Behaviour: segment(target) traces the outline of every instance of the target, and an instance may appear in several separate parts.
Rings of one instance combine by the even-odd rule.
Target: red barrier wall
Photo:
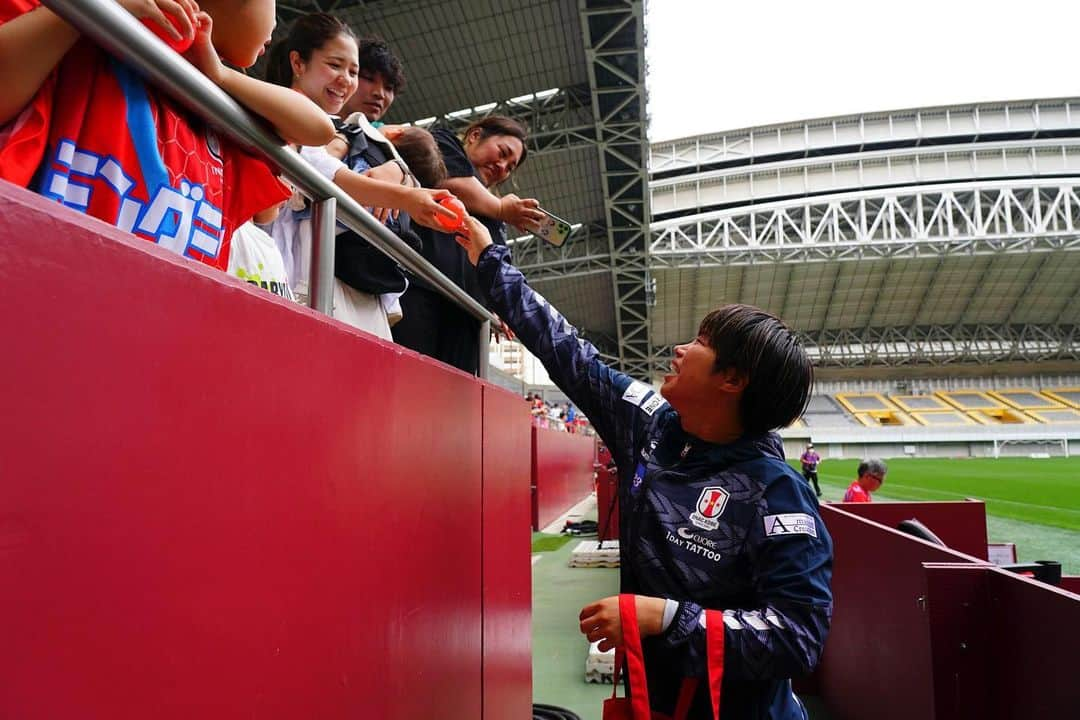
[[[855,516],[836,505],[823,505],[820,510],[834,542],[833,596],[834,607],[832,624],[816,679],[820,693],[834,720],[862,720],[870,715],[881,720],[907,720],[933,717],[933,691],[930,640],[924,611],[926,590],[922,562],[978,562],[974,559]]]
[[[591,493],[593,488],[594,437],[541,429],[533,427],[532,432],[532,484],[534,488],[533,505],[533,530],[539,530],[553,522],[560,516]]]
[[[504,470],[523,485],[523,470],[502,452],[522,453],[524,439],[504,428],[527,421],[474,379],[380,341],[0,182],[0,278],[8,298],[0,326],[6,345],[0,368],[10,383],[0,421],[0,574],[4,588],[0,595],[0,718],[357,718],[480,718],[484,708],[526,707],[522,638],[508,639],[510,626],[528,628],[527,588],[497,589],[497,580],[526,577],[520,569],[498,571],[522,541],[524,574],[528,572],[527,538],[511,537],[499,548],[502,521],[488,528],[481,514],[525,499],[494,480]]]
[[[1080,595],[1080,576],[1065,576],[1063,575],[1061,579],[1060,587],[1065,590]]]
[[[863,503],[839,503],[834,505],[844,510],[893,528],[901,521],[915,518],[928,527],[952,549],[983,560],[987,559],[987,535],[984,502],[976,500],[948,502],[885,502]]]
[[[483,457],[483,496],[483,683],[484,717],[495,720],[531,717],[532,689],[531,626],[531,566],[528,560],[531,554],[529,487],[531,472],[531,432],[529,408],[516,395],[486,383],[483,389],[484,414]]]
[[[995,568],[985,566],[928,564],[926,569],[928,592],[928,616],[934,660],[935,709],[937,718],[987,718],[991,719],[1072,717],[1080,703],[1080,687],[1075,680],[1077,649],[1080,644],[1080,596]]]

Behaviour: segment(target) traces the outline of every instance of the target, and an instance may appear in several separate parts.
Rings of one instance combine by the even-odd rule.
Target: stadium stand
[[[1012,407],[1023,410],[1059,408],[1063,405],[1035,391],[1026,389],[1015,389],[1011,388],[994,391],[988,391],[988,395],[1003,402]]]
[[[968,426],[976,424],[969,416],[956,410],[946,410],[935,412],[914,412],[910,414],[923,425],[944,427],[953,426]]]
[[[893,402],[906,411],[910,412],[915,411],[947,411],[952,409],[947,404],[935,396],[931,395],[897,395],[890,398]]]
[[[1080,388],[1061,388],[1057,389],[1044,391],[1047,396],[1074,408],[1080,408]]]
[[[832,397],[825,395],[817,395],[812,397],[802,418],[808,428],[827,427],[849,425],[853,425],[858,422],[846,412],[842,405]]]
[[[1028,414],[1035,419],[1047,424],[1068,423],[1080,423],[1080,411],[1070,408],[1064,408],[1060,409],[1055,409],[1031,411]]]

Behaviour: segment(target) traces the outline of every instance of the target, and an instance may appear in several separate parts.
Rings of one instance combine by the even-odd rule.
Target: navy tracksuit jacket
[[[677,600],[679,610],[665,634],[643,640],[651,703],[656,710],[671,714],[683,677],[701,677],[690,718],[710,718],[702,608],[724,610],[725,660],[721,713],[724,719],[802,720],[806,714],[791,692],[790,678],[808,673],[818,662],[830,623],[832,544],[808,484],[785,462],[780,438],[773,433],[746,437],[727,445],[712,445],[683,431],[678,415],[657,392],[602,363],[596,350],[544,298],[530,288],[519,271],[510,264],[508,248],[492,245],[479,257],[479,278],[492,306],[530,351],[540,358],[555,383],[588,418],[612,453],[619,470],[621,591]]]

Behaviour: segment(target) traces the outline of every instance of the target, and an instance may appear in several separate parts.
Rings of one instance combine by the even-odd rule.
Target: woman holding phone
[[[498,196],[491,192],[525,162],[527,134],[522,124],[508,117],[493,115],[472,124],[460,138],[447,128],[438,128],[432,131],[446,165],[448,177],[440,186],[455,194],[465,206],[490,232],[495,243],[506,245],[506,224],[528,231],[536,231],[544,217],[537,200],[510,194]],[[452,303],[423,281],[412,276],[410,288],[401,299],[404,318],[392,328],[394,341],[475,375],[479,365],[479,321]],[[475,271],[452,234],[423,228],[417,230],[423,244],[422,254],[446,276],[480,302],[484,300],[479,290]]]

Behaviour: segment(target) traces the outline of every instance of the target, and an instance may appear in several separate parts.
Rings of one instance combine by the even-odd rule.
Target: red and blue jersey
[[[288,191],[266,163],[219,139],[206,125],[179,109],[148,85],[134,70],[104,53],[88,40],[81,40],[67,55],[24,113],[16,120],[0,153],[0,177],[28,185],[43,195],[183,255],[223,270],[227,269],[230,241],[234,230],[258,212],[288,197]],[[26,0],[0,0],[0,19],[14,17],[13,8],[27,5]]]

